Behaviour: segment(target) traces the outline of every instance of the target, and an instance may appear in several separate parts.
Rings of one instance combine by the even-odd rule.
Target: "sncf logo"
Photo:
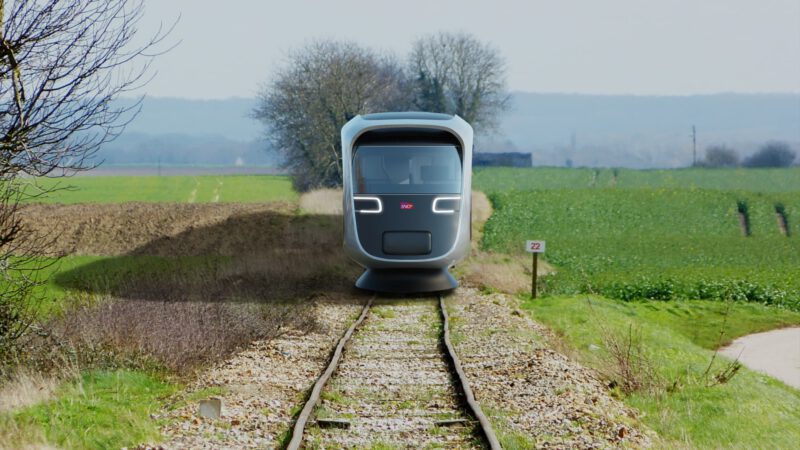
[[[414,207],[413,203],[404,201],[401,201],[400,204],[400,209],[403,210],[412,210]]]

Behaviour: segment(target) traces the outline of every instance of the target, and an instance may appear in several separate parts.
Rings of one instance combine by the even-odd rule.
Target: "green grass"
[[[143,443],[154,443],[160,440],[158,425],[149,415],[158,411],[164,398],[176,392],[179,387],[154,376],[128,371],[85,373],[79,382],[68,382],[60,388],[55,400],[30,407],[16,413],[12,419],[30,434],[45,436],[48,442],[63,448],[86,449],[131,447]]]
[[[729,383],[708,387],[703,374],[711,359],[713,352],[705,348],[719,330],[719,310],[704,308],[697,302],[683,304],[675,311],[665,305],[648,302],[622,302],[593,296],[590,303],[585,296],[577,297],[556,297],[525,301],[524,306],[534,318],[548,325],[576,350],[583,363],[601,370],[607,369],[608,359],[603,348],[603,333],[627,334],[631,326],[641,331],[642,343],[648,356],[653,362],[662,387],[676,385],[674,391],[662,389],[655,393],[637,393],[624,397],[625,402],[645,413],[642,420],[659,434],[667,447],[728,448],[796,448],[800,439],[800,392],[770,377],[743,368]],[[772,308],[734,304],[729,334],[746,334],[785,320],[796,323],[798,315]],[[711,373],[719,372],[727,360],[719,357]],[[676,314],[692,314],[684,320],[672,316]]]
[[[505,253],[522,253],[525,239],[542,239],[547,241],[546,261],[556,266],[558,274],[543,280],[543,292],[551,294],[572,294],[582,292],[597,292],[608,296],[627,300],[641,298],[665,300],[674,298],[707,299],[733,298],[780,305],[800,310],[800,192],[767,194],[687,189],[562,189],[531,191],[511,191],[489,195],[496,210],[484,228],[483,246],[490,250]],[[752,237],[743,236],[738,223],[737,204],[741,200],[747,202],[750,215]],[[778,230],[774,209],[777,203],[783,204],[790,219],[791,237],[783,236]]]
[[[193,202],[202,203],[218,201],[223,202],[250,202],[293,201],[297,199],[298,194],[293,190],[290,178],[286,176],[264,175],[229,175],[223,176],[86,176],[59,179],[39,178],[31,181],[27,191],[32,194],[39,191],[36,185],[47,190],[56,187],[62,188],[36,201],[67,204],[87,203],[152,202]]]
[[[728,344],[737,337],[784,327],[800,325],[800,312],[750,303],[738,302],[711,302],[696,300],[685,300],[670,302],[643,301],[630,302],[629,311],[646,321],[663,325],[681,334],[700,347],[712,350]],[[720,341],[720,331],[724,328],[725,331]]]
[[[487,193],[507,191],[512,189],[521,190],[552,189],[568,188],[575,189],[612,187],[617,188],[646,188],[690,189],[697,188],[721,190],[736,190],[756,192],[791,192],[800,191],[800,168],[774,169],[702,169],[698,168],[653,170],[616,169],[618,177],[614,181],[614,169],[522,168],[477,168],[475,172],[473,183],[474,187]]]
[[[215,257],[186,257],[172,258],[142,255],[130,256],[95,256],[71,255],[56,259],[41,258],[45,267],[37,276],[46,282],[34,288],[33,295],[28,299],[32,302],[33,312],[41,319],[57,316],[74,306],[76,301],[93,301],[80,292],[89,292],[100,295],[112,294],[126,283],[152,283],[154,279],[161,277],[185,278],[207,272],[220,264],[224,264],[227,258]]]

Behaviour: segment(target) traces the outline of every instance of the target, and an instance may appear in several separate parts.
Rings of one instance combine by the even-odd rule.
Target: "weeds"
[[[637,392],[653,392],[659,387],[659,380],[653,363],[646,354],[642,338],[641,329],[630,323],[627,334],[622,335],[605,329],[602,337],[604,345],[610,357],[606,377],[611,379],[610,388],[618,387],[626,394]]]
[[[179,374],[187,374],[202,364],[221,360],[255,340],[272,339],[289,329],[296,329],[306,332],[314,329],[316,325],[309,305],[272,302],[258,303],[236,302],[157,302],[142,300],[118,300],[84,308],[66,316],[51,325],[53,334],[70,343],[73,349],[76,362],[82,367],[155,369],[160,366]]]
[[[723,369],[710,376],[712,368],[723,342],[727,329],[728,319],[730,315],[731,307],[731,302],[729,301],[725,309],[723,322],[720,328],[718,340],[714,352],[706,369],[703,374],[707,387],[712,387],[719,384],[724,384],[728,382],[738,373],[742,366],[738,357],[733,361],[724,365]]]

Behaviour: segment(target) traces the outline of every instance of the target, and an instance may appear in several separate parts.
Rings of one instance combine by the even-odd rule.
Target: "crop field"
[[[37,202],[72,204],[77,203],[161,202],[199,203],[220,202],[261,202],[285,200],[294,200],[298,197],[291,185],[291,181],[287,176],[267,175],[234,175],[222,176],[202,175],[195,176],[109,176],[58,178],[40,178],[28,181],[27,192],[34,195],[42,189],[59,189],[43,198],[33,200]]]
[[[533,169],[519,168],[480,168],[475,170],[474,181],[475,187],[488,193],[515,190],[553,189],[564,188],[574,189],[611,187],[616,188],[708,189],[762,192],[800,192],[800,168],[778,169],[687,169],[652,170],[567,168],[537,168]]]
[[[551,294],[598,293],[623,300],[644,299],[667,300],[675,298],[754,301],[800,309],[800,192],[757,192],[761,184],[735,191],[709,189],[660,187],[547,189],[525,190],[494,190],[490,179],[506,179],[507,172],[487,170],[481,173],[496,211],[486,226],[483,243],[487,249],[511,254],[520,252],[525,239],[543,239],[548,242],[546,260],[557,268],[556,274],[543,279],[544,292]],[[739,211],[743,204],[749,217],[750,236],[744,236],[739,220]],[[778,225],[775,210],[779,207],[788,220],[788,236],[784,235]],[[764,178],[789,178],[797,173],[793,169],[785,172],[761,173]],[[525,186],[538,176],[538,170],[531,170],[527,177],[516,177],[519,185]]]

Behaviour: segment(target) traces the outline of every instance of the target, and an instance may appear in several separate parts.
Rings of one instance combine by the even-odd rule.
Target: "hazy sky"
[[[800,0],[603,0],[569,1],[385,0],[285,0],[281,1],[229,0],[225,2],[205,0],[145,0],[147,10],[140,28],[144,32],[182,15],[171,39],[183,43],[156,61],[157,76],[144,90],[148,95],[195,98],[252,97],[274,68],[285,60],[286,52],[315,38],[346,39],[404,56],[416,37],[441,30],[469,32],[497,47],[507,60],[510,90],[604,94],[675,95],[727,92],[800,92]]]

